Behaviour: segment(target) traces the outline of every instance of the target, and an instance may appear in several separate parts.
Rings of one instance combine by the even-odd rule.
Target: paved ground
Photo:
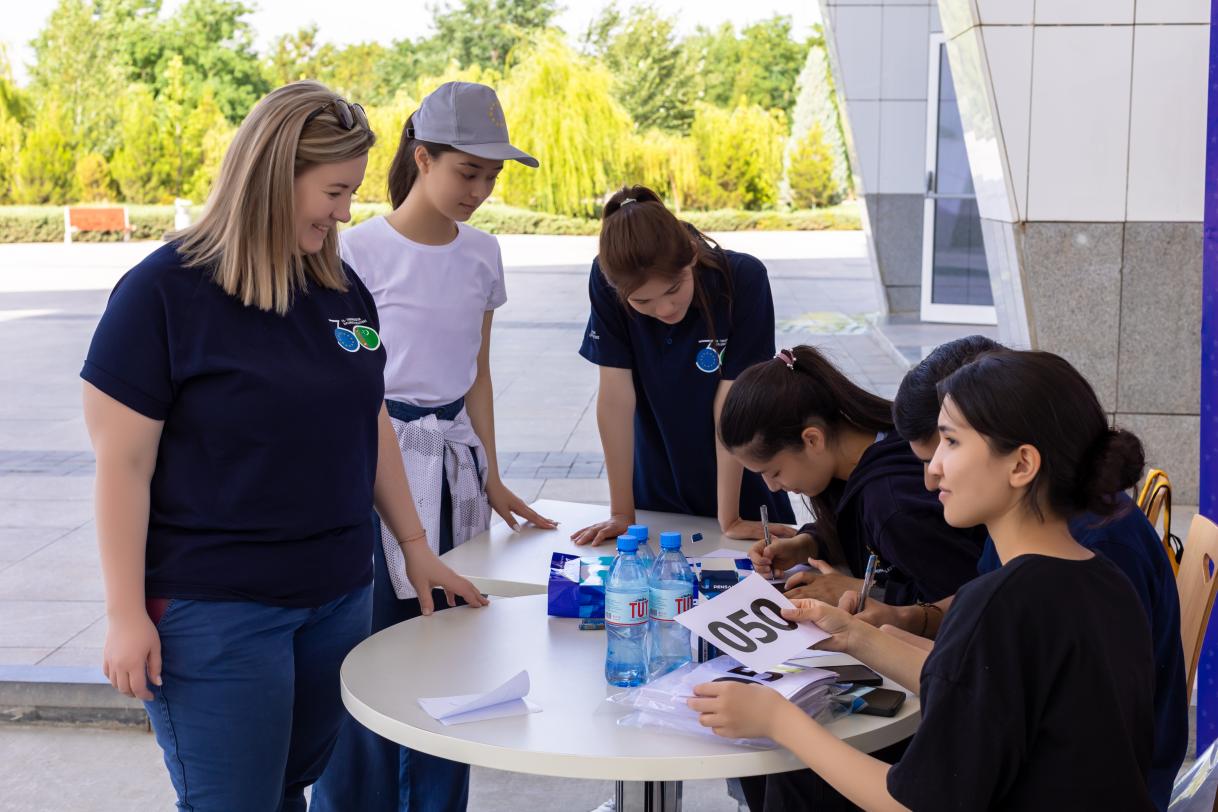
[[[155,245],[151,244],[0,246],[0,344],[9,348],[0,359],[0,549],[0,666],[96,666],[105,633],[91,500],[93,461],[79,408],[79,366],[113,280]],[[606,501],[607,491],[594,416],[595,368],[576,355],[587,313],[587,260],[596,250],[592,238],[505,238],[504,243],[510,301],[497,313],[492,346],[500,456],[508,483],[529,501],[540,497]],[[780,346],[810,341],[824,347],[858,382],[890,395],[904,371],[895,354],[864,318],[880,309],[860,233],[828,233],[723,235],[725,244],[758,254],[768,263],[777,311]]]

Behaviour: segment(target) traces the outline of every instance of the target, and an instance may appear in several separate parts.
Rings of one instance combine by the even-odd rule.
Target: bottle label
[[[639,625],[647,622],[648,616],[648,596],[644,593],[617,592],[606,590],[605,603],[605,619],[608,624],[623,626]]]
[[[680,589],[651,589],[649,598],[651,617],[660,621],[670,622],[674,621],[677,615],[694,608],[694,597],[692,584]]]

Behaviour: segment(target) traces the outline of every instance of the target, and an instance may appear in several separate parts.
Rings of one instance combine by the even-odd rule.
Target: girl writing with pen
[[[765,266],[754,257],[721,248],[694,227],[677,219],[650,188],[637,186],[620,189],[605,205],[597,259],[593,262],[589,283],[591,313],[580,354],[600,367],[597,416],[610,488],[610,518],[573,533],[576,544],[601,544],[625,533],[638,508],[718,518],[722,530],[732,538],[760,539],[759,508],[764,505],[776,522],[793,523],[794,513],[785,494],[769,492],[759,476],[746,470],[715,440],[721,407],[736,379],[749,365],[774,354],[774,310]],[[770,531],[781,538],[795,534],[787,524],[775,524]]]
[[[925,490],[922,464],[892,427],[890,402],[859,388],[813,347],[800,346],[746,369],[725,399],[718,431],[723,445],[748,470],[758,473],[771,489],[807,496],[817,520],[793,537],[755,545],[749,553],[759,574],[781,576],[788,568],[811,559],[817,570],[795,575],[785,584],[788,597],[816,597],[834,602],[848,589],[859,589],[869,554],[878,555],[876,578],[887,603],[901,605],[940,600],[974,577],[985,530],[949,527],[934,494]]]

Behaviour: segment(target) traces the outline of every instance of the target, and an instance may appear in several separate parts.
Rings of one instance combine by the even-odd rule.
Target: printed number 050
[[[777,639],[778,635],[775,629],[791,631],[797,627],[796,623],[782,618],[780,607],[771,600],[764,598],[760,598],[752,602],[749,609],[741,609],[727,616],[727,621],[714,621],[708,624],[707,630],[725,646],[738,652],[748,653],[756,650],[759,644],[767,644]],[[760,637],[753,637],[750,632],[760,631]],[[756,620],[749,620],[750,609],[752,615]]]

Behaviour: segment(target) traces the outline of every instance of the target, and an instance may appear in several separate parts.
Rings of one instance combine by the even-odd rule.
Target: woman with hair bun
[[[1113,495],[1135,484],[1145,463],[1140,440],[1128,432],[1110,427],[1092,388],[1071,365],[1052,353],[1001,351],[984,354],[940,382],[939,445],[930,463],[949,524],[960,527],[987,526],[1003,566],[966,584],[957,593],[930,652],[895,638],[838,608],[809,599],[782,613],[790,620],[815,622],[833,636],[820,647],[845,651],[921,695],[921,723],[901,760],[891,766],[846,745],[771,689],[718,682],[697,686],[689,706],[700,713],[702,723],[727,737],[769,737],[786,747],[854,803],[868,809],[1154,809],[1146,781],[1154,740],[1152,701],[1155,679],[1149,626],[1131,584],[1113,563],[1080,545],[1070,533],[1068,519],[1085,512],[1106,516],[1124,508]],[[801,799],[767,789],[764,810],[803,808]]]
[[[744,470],[716,440],[716,430],[722,404],[736,377],[750,365],[774,355],[774,310],[766,268],[757,258],[721,248],[693,226],[678,219],[649,188],[634,185],[617,191],[604,206],[598,256],[593,263],[589,280],[590,316],[580,354],[600,368],[597,419],[610,487],[610,519],[581,529],[572,535],[577,544],[602,544],[625,532],[639,508],[718,518],[722,531],[734,538],[761,538],[760,507],[766,505],[773,522],[794,522],[794,514],[786,495],[769,493],[760,477]],[[770,526],[775,536],[794,536],[793,527],[778,523]]]

